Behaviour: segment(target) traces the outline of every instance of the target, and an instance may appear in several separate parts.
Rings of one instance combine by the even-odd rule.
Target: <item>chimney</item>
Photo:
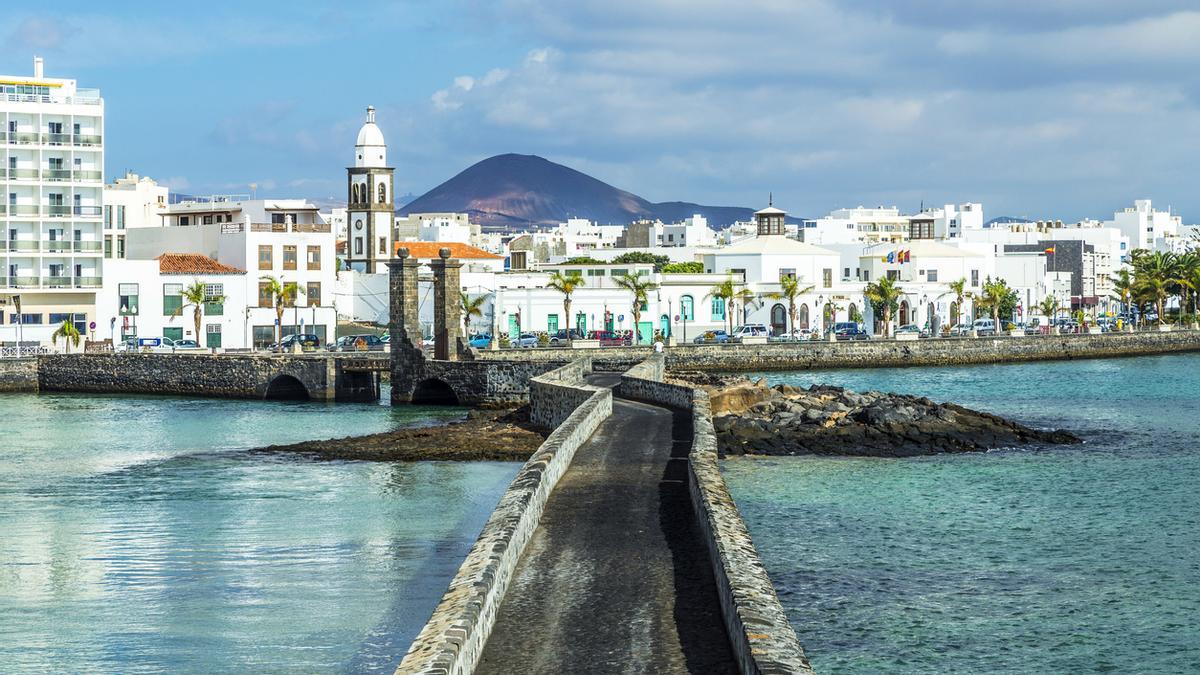
[[[39,78],[39,79],[44,77],[44,63],[43,58],[39,56],[34,56],[34,78]]]

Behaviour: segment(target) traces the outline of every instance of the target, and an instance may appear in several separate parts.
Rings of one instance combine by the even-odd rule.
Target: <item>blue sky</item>
[[[256,182],[261,196],[341,197],[353,140],[367,103],[377,106],[401,192],[422,193],[477,160],[502,152],[540,154],[652,199],[758,207],[772,190],[777,204],[798,215],[817,215],[840,206],[984,201],[988,216],[1102,217],[1140,197],[1175,207],[1188,223],[1200,220],[1200,196],[1194,191],[1200,121],[1200,7],[1178,0],[1039,0],[906,0],[903,4],[858,0],[579,0],[557,4],[531,0],[358,2],[54,3],[53,10],[10,11],[0,35],[0,73],[27,74],[34,53],[46,57],[48,73],[102,89],[107,103],[107,171],[111,177],[129,167],[188,193],[243,192]]]

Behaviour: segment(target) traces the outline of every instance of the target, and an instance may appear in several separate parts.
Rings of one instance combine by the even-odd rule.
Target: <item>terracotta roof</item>
[[[223,264],[213,259],[203,255],[186,253],[166,253],[155,258],[159,261],[160,273],[165,274],[245,274],[244,270]]]
[[[440,249],[445,248],[450,249],[452,259],[468,259],[501,260],[503,256],[496,255],[476,247],[456,242],[432,242],[403,241],[395,243],[395,250],[402,248],[408,248],[411,257],[418,259],[438,259]]]

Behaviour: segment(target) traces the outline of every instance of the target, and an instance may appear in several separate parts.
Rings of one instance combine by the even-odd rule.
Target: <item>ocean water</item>
[[[394,463],[318,462],[300,458],[250,454],[247,447],[369,433],[460,414],[462,410],[365,404],[338,404],[45,394],[0,396],[0,413],[8,422],[0,457],[0,672],[391,672],[427,618],[518,466],[513,463]]]
[[[725,475],[792,622],[815,668],[822,673],[968,672],[989,673],[1200,672],[1200,354],[1119,359],[947,368],[855,370],[765,375],[772,383],[823,384],[919,394],[983,409],[1038,426],[1066,428],[1087,439],[1085,445],[905,459],[737,458],[724,462]]]

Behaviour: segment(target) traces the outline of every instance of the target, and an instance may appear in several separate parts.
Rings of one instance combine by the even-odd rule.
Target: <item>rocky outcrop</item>
[[[1033,444],[1075,444],[1081,440],[1069,432],[1033,429],[1004,418],[949,403],[937,403],[925,397],[871,391],[859,393],[839,387],[817,385],[804,389],[781,384],[768,388],[763,380],[753,383],[743,379],[727,379],[705,376],[699,384],[712,391],[713,421],[722,454],[800,455],[804,454],[897,457],[976,451]]]

